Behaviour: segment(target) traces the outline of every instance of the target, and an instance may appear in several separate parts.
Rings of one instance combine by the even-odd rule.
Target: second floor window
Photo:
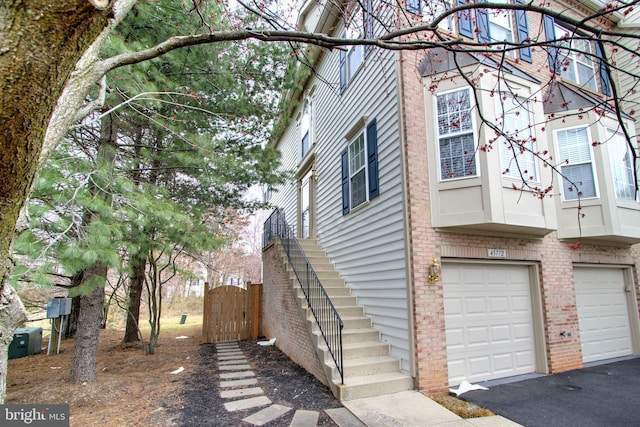
[[[579,84],[592,90],[596,90],[596,72],[592,56],[592,52],[590,42],[584,39],[574,38],[576,35],[571,33],[570,31],[556,24],[554,30],[556,38],[560,39],[559,46],[561,47],[558,52],[558,64],[560,75]]]
[[[606,95],[611,95],[611,88],[606,64],[603,60],[602,49],[599,42],[595,42],[566,27],[559,24],[550,16],[544,14],[544,30],[546,40],[550,42],[547,47],[549,66],[550,70],[557,73],[563,77],[591,90],[597,90],[597,80],[600,85],[600,91]]]
[[[445,180],[473,176],[477,175],[476,162],[476,155],[473,116],[471,100],[471,93],[469,88],[437,95],[436,100],[436,114],[439,158],[440,164],[440,179]]]
[[[608,128],[607,133],[608,139],[606,145],[609,149],[610,160],[616,198],[628,200],[637,201],[638,197],[635,186],[635,177],[632,153],[623,134]]]
[[[365,0],[362,4],[364,5],[364,9],[360,7],[356,7],[351,13],[345,22],[345,29],[342,34],[342,37],[352,39],[373,38],[372,0]],[[340,91],[343,92],[346,86],[363,62],[370,49],[360,45],[348,46],[346,51],[340,50]]]
[[[300,123],[301,149],[301,154],[303,159],[310,149],[312,136],[312,106],[311,102],[309,98],[305,98],[301,114]]]
[[[515,97],[509,94],[503,94],[499,97],[495,97],[497,117],[496,124],[505,135],[498,140],[500,144],[500,156],[503,176],[516,179],[537,182],[537,172],[535,160],[535,151],[531,126],[532,112],[530,106],[530,102],[525,99]]]
[[[375,118],[351,140],[341,156],[342,182],[342,202],[343,214],[347,214],[353,209],[378,196],[379,192],[378,163],[377,122]]]
[[[573,200],[597,197],[593,160],[591,149],[591,144],[589,131],[587,126],[556,131],[555,138],[555,142],[557,149],[557,159],[561,163],[560,170],[563,189],[563,195],[565,200]]]

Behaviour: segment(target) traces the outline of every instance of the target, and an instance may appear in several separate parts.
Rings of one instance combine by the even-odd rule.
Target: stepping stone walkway
[[[254,373],[250,370],[250,366],[237,342],[223,342],[216,345],[218,360],[218,368],[220,372],[220,395],[226,402],[224,406],[228,412],[247,410],[256,410],[250,415],[241,420],[259,427],[287,414],[292,408],[287,406],[275,404],[265,395],[263,390],[259,385]],[[320,412],[307,410],[296,410],[289,427],[312,427],[317,425]],[[356,418],[344,408],[324,410],[340,427],[355,426],[357,425],[342,421],[337,422],[341,417]]]

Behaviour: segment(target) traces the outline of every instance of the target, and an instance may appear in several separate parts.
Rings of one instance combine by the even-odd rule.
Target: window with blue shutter
[[[595,44],[595,51],[598,63],[599,76],[600,80],[601,89],[602,93],[608,96],[612,94],[611,88],[611,84],[609,79],[609,75],[606,64],[603,57],[602,45],[601,47],[602,42],[598,41]]]
[[[466,37],[473,39],[474,38],[474,28],[470,10],[464,10],[458,12],[458,24],[459,34]],[[467,4],[465,0],[456,0],[458,6]]]
[[[491,39],[489,25],[489,9],[476,9],[476,22],[478,29],[478,41],[481,43],[490,43]],[[478,2],[480,3],[484,2],[483,0]]]
[[[377,131],[377,124],[375,118],[367,127],[367,137],[366,135],[367,142],[368,168],[369,196],[370,200],[379,195],[378,163]]]
[[[347,79],[347,65],[346,61],[347,55],[345,51],[340,49],[339,54],[339,58],[340,66],[339,64],[340,69],[339,73],[340,79],[340,93],[342,93],[346,87]]]
[[[345,149],[341,155],[342,179],[342,209],[343,215],[349,213],[350,209],[350,205],[349,198],[350,200],[349,183],[349,164],[348,149]]]
[[[517,40],[519,44],[528,43],[529,35],[527,15],[526,11],[522,10],[516,10],[515,14],[516,18],[516,24]],[[532,52],[530,47],[526,46],[527,47],[521,47],[519,50],[520,59],[529,63],[533,63]],[[525,0],[514,0],[518,4],[525,4]]]
[[[406,10],[412,13],[417,15],[421,15],[422,7],[422,1],[420,0],[406,0]]]
[[[552,42],[556,39],[555,32],[555,21],[553,17],[544,14],[544,21],[543,19],[546,42],[550,42],[547,46],[549,68],[552,72],[556,72],[557,68],[557,63],[558,49],[555,42]]]
[[[377,138],[377,121],[374,119],[350,141],[348,147],[341,153],[341,165],[342,209],[343,215],[348,213],[355,208],[371,200],[379,195],[378,151]]]

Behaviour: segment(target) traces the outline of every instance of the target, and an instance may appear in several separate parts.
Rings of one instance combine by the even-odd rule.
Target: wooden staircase
[[[344,384],[341,384],[341,378],[318,327],[297,279],[288,262],[286,254],[282,246],[278,244],[281,258],[289,271],[290,282],[297,296],[299,305],[306,313],[306,319],[311,337],[333,393],[340,401],[344,401],[393,393],[413,389],[413,380],[410,375],[400,371],[400,363],[398,359],[391,357],[389,345],[380,340],[380,333],[372,327],[371,319],[365,315],[362,307],[357,304],[357,299],[351,293],[315,240],[306,239],[298,241],[344,323],[343,333],[343,350]]]

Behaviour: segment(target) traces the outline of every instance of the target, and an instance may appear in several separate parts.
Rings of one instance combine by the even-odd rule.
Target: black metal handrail
[[[343,354],[342,331],[344,324],[331,300],[316,274],[298,241],[285,219],[284,213],[277,208],[264,223],[263,246],[267,245],[273,238],[279,237],[307,301],[308,307],[313,314],[322,336],[335,363],[341,377],[341,383],[344,384]]]

